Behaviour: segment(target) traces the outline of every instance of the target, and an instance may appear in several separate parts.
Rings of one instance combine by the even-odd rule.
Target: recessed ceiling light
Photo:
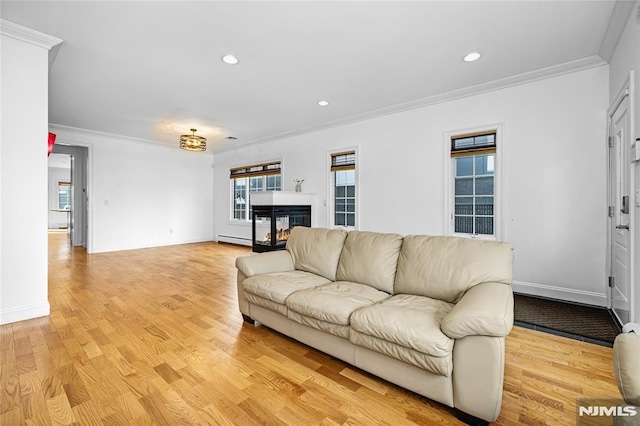
[[[236,57],[230,54],[229,54],[222,57],[222,61],[228,64],[233,65],[237,64],[239,61]]]
[[[321,106],[328,106],[329,104],[329,102],[325,100],[322,100],[318,102],[318,105]]]
[[[464,61],[467,62],[471,62],[475,61],[479,59],[481,55],[477,52],[473,52],[468,54],[464,57]]]

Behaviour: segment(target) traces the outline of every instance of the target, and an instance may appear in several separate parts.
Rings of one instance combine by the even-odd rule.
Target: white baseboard
[[[252,247],[252,240],[248,238],[237,237],[225,235],[219,235],[218,234],[217,239],[218,242],[235,244],[240,245]]]
[[[24,306],[0,310],[0,325],[12,323],[50,315],[50,304],[47,302],[40,304]]]
[[[520,281],[513,281],[513,288],[514,292],[528,295],[539,296],[561,300],[597,306],[608,307],[608,299],[606,294],[560,287]]]
[[[173,241],[156,241],[137,244],[131,244],[119,246],[103,246],[93,247],[90,252],[87,248],[87,253],[92,254],[119,251],[134,250],[148,248],[161,247],[197,243],[208,242],[212,241],[211,237],[201,237],[203,238],[184,239]]]

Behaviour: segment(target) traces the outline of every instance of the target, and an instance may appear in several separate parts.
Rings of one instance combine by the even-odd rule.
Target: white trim
[[[82,142],[88,138],[101,140],[104,141],[109,141],[116,139],[135,143],[150,144],[156,147],[163,147],[169,149],[180,150],[178,143],[174,144],[158,140],[152,140],[116,134],[97,131],[73,127],[51,123],[49,123],[49,128],[51,132],[56,133],[62,132],[66,133],[69,140],[76,142]],[[207,151],[197,154],[201,155],[213,155],[213,151]]]
[[[632,162],[629,166],[629,196],[630,200],[629,219],[630,228],[629,233],[629,293],[627,296],[629,299],[630,322],[634,322],[640,317],[636,311],[635,300],[635,291],[640,289],[636,287],[635,254],[635,219],[636,209],[633,204],[633,199],[635,192],[635,168]],[[611,103],[607,111],[606,123],[607,127],[607,140],[605,141],[608,145],[608,138],[612,136],[612,118],[626,96],[627,108],[627,114],[629,122],[629,138],[632,142],[635,138],[634,104],[635,92],[635,74],[632,69],[627,78]],[[611,218],[607,217],[605,277],[611,276],[611,254],[612,236],[611,232],[612,228]],[[607,147],[606,164],[606,192],[607,206],[612,206],[611,193],[611,162],[610,158],[611,154],[611,150]],[[612,308],[611,292],[605,282],[605,292],[607,296],[607,307]]]
[[[48,301],[40,304],[29,305],[0,310],[0,325],[2,325],[31,319],[50,315],[50,305]]]
[[[360,145],[355,145],[346,147],[336,148],[327,151],[327,165],[325,169],[327,174],[327,202],[326,206],[327,222],[327,228],[333,229],[356,230],[360,229],[360,182],[359,178],[360,158]],[[355,227],[343,226],[336,226],[334,222],[335,220],[334,207],[334,176],[332,171],[331,173],[332,157],[334,153],[353,151],[355,152],[355,199]]]
[[[513,290],[518,293],[536,296],[540,296],[555,299],[604,307],[607,307],[607,294],[581,290],[569,289],[568,288],[521,281],[513,281]]]
[[[221,235],[217,235],[217,242],[227,243],[246,246],[252,247],[252,240],[248,238],[237,237],[233,236]]]
[[[0,18],[0,33],[5,36],[39,47],[49,50],[63,42],[63,40],[23,26]]]
[[[453,205],[454,183],[452,168],[453,161],[451,155],[451,138],[460,135],[475,133],[485,133],[496,132],[496,147],[494,181],[494,236],[474,236],[474,238],[485,239],[494,239],[500,241],[506,240],[503,210],[505,203],[503,192],[505,177],[505,164],[503,160],[506,154],[505,133],[506,123],[498,123],[489,125],[443,132],[443,165],[444,181],[445,185],[444,189],[443,212],[443,234],[454,236],[468,237],[468,235],[454,232],[452,215],[453,211]]]
[[[407,102],[389,106],[304,128],[283,132],[273,135],[248,141],[239,145],[221,149],[215,153],[231,151],[244,147],[257,144],[305,134],[375,118],[428,106],[517,86],[593,68],[608,65],[605,61],[597,55],[588,57],[496,80],[422,98]]]
[[[94,237],[95,233],[94,228],[94,213],[95,200],[93,188],[94,152],[94,146],[93,142],[87,140],[81,132],[76,132],[74,128],[69,128],[65,126],[54,125],[50,124],[49,131],[56,134],[56,144],[63,145],[87,147],[87,162],[86,166],[87,188],[87,221],[86,250],[88,254],[95,253],[94,248]]]
[[[608,62],[610,61],[623,33],[632,12],[637,9],[637,3],[634,1],[615,1],[613,7],[604,36],[602,39],[601,45],[598,51],[598,55]]]
[[[213,239],[206,237],[200,237],[198,238],[190,238],[182,240],[175,240],[169,241],[163,240],[157,241],[147,242],[140,244],[127,245],[122,247],[111,244],[106,248],[93,253],[104,253],[121,251],[136,250],[140,249],[162,247],[184,245],[184,244],[205,243],[210,243],[214,241]]]

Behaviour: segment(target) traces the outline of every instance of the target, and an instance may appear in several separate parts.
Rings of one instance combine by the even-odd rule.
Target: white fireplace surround
[[[312,216],[313,216],[316,204],[317,194],[315,193],[311,193],[288,191],[262,191],[258,192],[252,192],[250,198],[250,204],[260,206],[281,206],[304,205],[308,205],[312,206]]]

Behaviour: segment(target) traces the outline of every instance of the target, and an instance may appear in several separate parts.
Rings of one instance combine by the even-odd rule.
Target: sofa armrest
[[[619,390],[626,403],[631,404],[636,406],[640,406],[640,335],[630,333],[626,334],[619,334],[614,341],[613,350],[613,357],[616,380]]]
[[[469,289],[442,321],[441,329],[448,337],[457,339],[473,335],[479,335],[501,337],[508,335],[513,325],[513,293],[510,285],[494,282],[486,282],[475,286]]]
[[[277,272],[294,271],[294,263],[289,251],[285,250],[278,251],[268,252],[238,257],[236,260],[236,266],[247,278],[254,275]]]

